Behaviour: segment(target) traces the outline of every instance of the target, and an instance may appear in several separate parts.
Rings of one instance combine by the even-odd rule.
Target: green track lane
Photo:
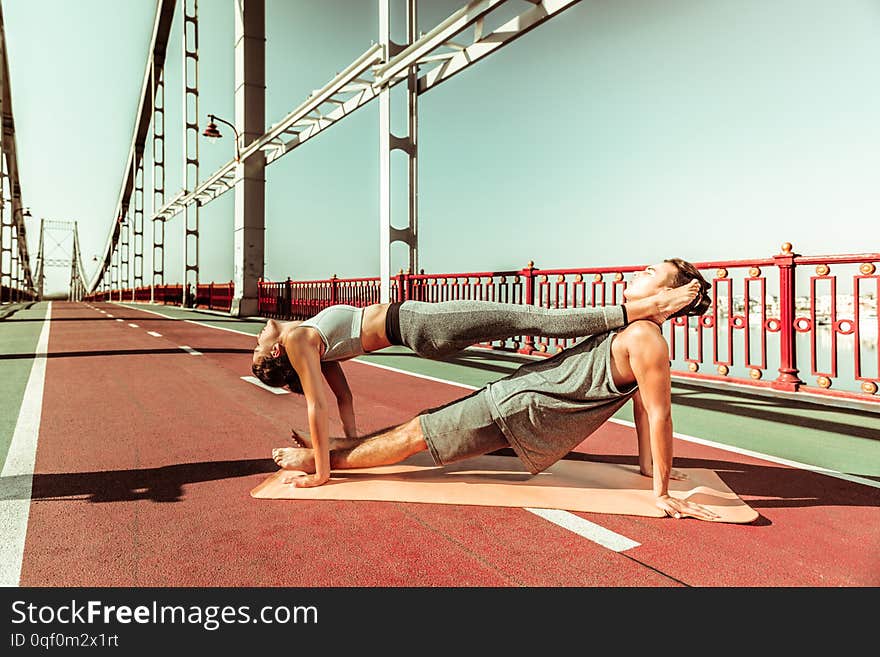
[[[48,307],[47,302],[22,305],[13,312],[3,313],[4,317],[0,323],[0,394],[2,413],[0,413],[0,464],[4,464],[16,426],[25,390],[34,360],[34,356]]]

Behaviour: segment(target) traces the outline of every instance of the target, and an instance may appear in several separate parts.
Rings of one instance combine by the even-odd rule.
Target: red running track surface
[[[376,502],[254,500],[248,492],[277,467],[269,458],[272,447],[285,446],[290,427],[307,428],[305,403],[298,395],[275,395],[245,382],[255,338],[109,304],[94,304],[127,321],[117,322],[83,304],[54,303],[50,336],[43,408],[21,586],[503,586],[859,586],[880,584],[878,489],[676,439],[676,467],[711,467],[762,516],[750,526],[593,514],[577,514],[642,544],[619,554],[521,509]],[[360,431],[365,432],[406,421],[421,410],[466,395],[469,390],[349,361],[343,364],[354,394]],[[576,457],[635,463],[635,430],[610,422],[579,446]],[[195,357],[178,348],[185,344],[204,354]]]

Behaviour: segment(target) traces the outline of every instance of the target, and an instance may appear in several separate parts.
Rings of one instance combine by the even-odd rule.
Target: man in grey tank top
[[[672,435],[669,349],[658,325],[650,321],[636,321],[623,329],[601,333],[585,339],[547,359],[524,364],[513,373],[461,399],[422,413],[405,424],[355,440],[332,439],[329,465],[334,469],[364,468],[397,463],[418,452],[428,450],[438,466],[511,447],[531,473],[539,473],[569,453],[629,401],[633,401],[641,474],[652,477],[657,506],[673,518],[689,517],[710,520],[718,516],[703,506],[671,497],[668,493],[669,478],[685,476],[672,470]],[[702,315],[710,304],[707,283],[692,263],[672,258],[637,273],[624,292],[626,299],[637,299],[698,279],[702,290],[695,301],[674,316]],[[315,471],[311,448],[282,448],[273,450],[273,456],[282,469]]]

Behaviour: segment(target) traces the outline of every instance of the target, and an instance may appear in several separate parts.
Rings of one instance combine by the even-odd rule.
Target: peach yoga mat
[[[427,453],[420,453],[397,465],[371,468],[333,471],[330,481],[319,487],[299,488],[282,482],[282,477],[292,471],[278,470],[251,491],[251,497],[263,499],[356,500],[537,508],[656,517],[663,517],[664,513],[655,506],[650,479],[639,474],[636,466],[569,460],[561,460],[542,473],[532,476],[522,465],[518,458],[507,456],[482,456],[446,466],[435,466]],[[758,518],[758,513],[732,492],[714,471],[707,469],[676,469],[689,475],[686,481],[670,481],[670,495],[703,505],[721,516],[714,522],[749,523]]]

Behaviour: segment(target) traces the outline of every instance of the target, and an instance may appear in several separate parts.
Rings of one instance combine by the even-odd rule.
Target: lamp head
[[[210,122],[203,132],[203,136],[211,138],[221,138],[222,135],[217,127],[216,123]]]
[[[216,124],[216,117],[212,114],[208,114],[209,123],[203,132],[203,136],[211,138],[221,138],[222,136]]]

